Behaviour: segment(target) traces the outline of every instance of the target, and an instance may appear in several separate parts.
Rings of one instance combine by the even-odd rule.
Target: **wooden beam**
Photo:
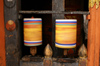
[[[96,3],[95,6],[92,7],[94,8],[90,8],[89,12],[90,10],[90,20],[88,24],[88,66],[94,66],[94,55],[95,57],[94,53],[95,49],[94,45],[95,47],[96,36],[95,38],[96,34],[96,28],[95,30],[96,26]]]
[[[99,48],[100,44],[100,20],[99,22],[100,16],[100,4],[99,6],[96,10],[96,23],[95,21],[96,25],[96,32],[95,32],[96,34],[95,38],[96,36],[95,41],[95,49],[94,54],[95,52],[94,56],[95,54],[94,59],[94,66],[99,66],[99,50],[100,46]]]
[[[4,5],[3,7],[4,3],[3,5],[3,0],[0,0],[0,66],[6,66],[6,62],[5,51],[5,37],[4,24]]]
[[[5,38],[6,42],[5,40],[6,47],[5,45],[6,49],[6,66],[19,66],[20,54],[21,49],[20,48],[20,43],[18,41],[18,28],[17,23],[18,19],[17,21],[18,17],[18,11],[17,13],[18,9],[18,5],[17,7],[18,3],[17,5],[18,0],[11,0],[14,2],[8,2],[8,0],[4,0],[4,13],[5,23],[4,21],[5,25]],[[9,20],[13,20],[17,27],[14,29],[16,30],[10,31],[6,29],[6,25]]]
[[[55,20],[58,19],[64,19],[64,14],[52,14],[52,41],[53,53],[54,51],[53,55],[54,57],[58,57],[63,55],[63,50],[56,47],[55,46]],[[65,4],[65,1],[63,0],[52,0],[52,11],[64,11],[65,10],[65,6],[64,8]]]
[[[19,14],[81,14],[84,15],[82,14],[88,15],[90,13],[87,11],[19,11]]]

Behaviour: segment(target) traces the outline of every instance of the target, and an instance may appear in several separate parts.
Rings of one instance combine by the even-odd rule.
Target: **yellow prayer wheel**
[[[76,47],[76,43],[77,29],[77,20],[75,19],[56,19],[56,32],[55,36],[56,34],[55,41],[55,46],[59,48],[69,49],[70,48],[75,48]]]
[[[37,46],[42,45],[42,19],[40,18],[24,18],[24,45],[27,46]]]

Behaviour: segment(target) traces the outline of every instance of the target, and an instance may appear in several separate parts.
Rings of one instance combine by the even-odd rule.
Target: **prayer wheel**
[[[76,46],[76,40],[77,26],[77,20],[75,19],[56,19],[56,32],[55,36],[56,34],[55,41],[55,46],[59,48],[69,49],[70,48],[75,48]]]
[[[24,18],[24,45],[27,46],[37,46],[42,45],[42,19],[40,18]]]

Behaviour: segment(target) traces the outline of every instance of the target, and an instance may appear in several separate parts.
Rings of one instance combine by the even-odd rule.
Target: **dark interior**
[[[44,56],[44,50],[45,46],[49,43],[51,46],[52,48],[52,28],[53,30],[52,25],[52,14],[22,14],[23,18],[27,18],[31,18],[32,16],[36,18],[42,18],[42,27],[43,25],[42,29],[43,29],[42,33],[43,37],[42,36],[43,40],[43,44],[42,45],[37,47],[37,55],[35,56]],[[68,52],[70,56],[73,55],[71,56],[77,57],[78,55],[77,56],[78,52],[77,54],[79,47],[84,43],[87,47],[87,40],[85,40],[85,36],[84,38],[85,34],[83,28],[83,17],[84,16],[80,15],[75,14],[77,15],[72,15],[68,14],[70,15],[65,15],[65,17],[69,19],[69,18],[78,19],[78,25],[77,30],[78,28],[77,37],[77,45],[76,49],[72,49],[70,50],[69,48],[69,52]],[[28,0],[21,0],[21,10],[52,10],[52,0],[47,0],[49,1],[45,0],[33,0],[35,1],[31,0],[27,1]],[[88,11],[88,0],[65,0],[65,11]],[[22,56],[22,57],[26,55],[30,55],[30,51],[29,47],[24,46],[23,37],[23,19],[22,19],[20,23],[20,28],[21,40]],[[71,16],[73,17],[68,17]],[[74,4],[71,4],[72,3]]]

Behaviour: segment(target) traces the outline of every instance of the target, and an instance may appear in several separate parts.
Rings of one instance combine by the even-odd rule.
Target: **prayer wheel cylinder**
[[[37,46],[42,45],[42,19],[40,18],[24,18],[24,45],[27,46]]]
[[[56,32],[55,36],[56,34],[55,41],[55,46],[59,48],[69,49],[70,48],[75,48],[76,47],[76,43],[77,29],[77,20],[75,19],[56,19]]]

